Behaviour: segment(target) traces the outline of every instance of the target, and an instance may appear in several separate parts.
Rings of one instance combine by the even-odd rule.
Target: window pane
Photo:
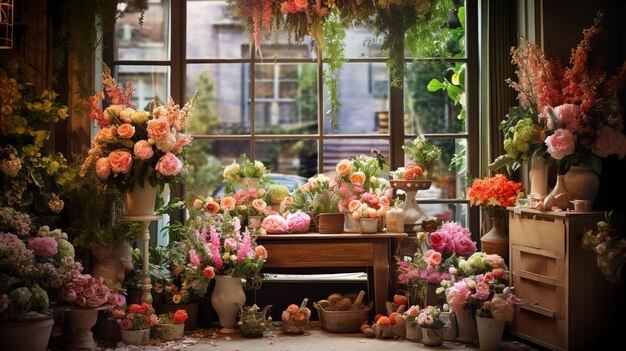
[[[381,128],[379,117],[381,112],[387,112],[389,104],[388,96],[389,86],[387,75],[380,72],[387,72],[385,63],[345,63],[338,75],[338,95],[340,106],[338,113],[339,129],[338,134],[381,134],[388,133],[388,128]],[[331,128],[328,114],[325,114],[324,134],[331,134]],[[329,111],[327,85],[324,85],[324,111]]]
[[[343,159],[350,159],[360,155],[372,155],[372,149],[376,149],[385,157],[389,160],[389,155],[390,149],[388,140],[372,139],[333,139],[324,141],[323,152],[324,173],[336,172],[336,164]],[[388,169],[386,169],[381,172],[379,176],[388,180]]]
[[[461,106],[453,102],[445,91],[441,89],[433,92],[428,90],[427,87],[432,79],[436,79],[441,82],[452,82],[454,64],[439,62],[418,62],[407,66],[404,97],[405,105],[405,133],[409,134],[428,133],[460,133],[466,131],[465,121],[460,119]],[[459,86],[455,85],[459,92],[464,92]]]
[[[304,181],[318,172],[317,161],[318,142],[315,140],[274,140],[270,141],[260,141],[255,144],[255,153],[256,159],[262,161],[266,166],[273,173],[289,175],[295,175],[304,177]],[[302,180],[296,177],[283,177],[279,180],[286,185],[297,185],[294,183]]]
[[[344,40],[344,54],[346,58],[382,57],[383,55],[380,49],[380,43],[374,36],[374,27],[366,28],[368,27],[359,26],[354,28],[349,28],[346,32],[346,37]]]
[[[468,208],[467,204],[459,203],[442,203],[438,204],[426,203],[420,203],[420,192],[418,192],[417,201],[420,207],[424,213],[442,220],[443,221],[453,221],[464,227],[467,227],[468,219]]]
[[[165,102],[170,98],[169,82],[170,68],[163,66],[136,66],[122,65],[116,67],[116,73],[115,78],[118,83],[124,84],[131,81],[135,90],[132,101],[137,108],[146,109],[150,101],[155,97]]]
[[[424,196],[431,199],[465,199],[465,189],[466,179],[465,175],[467,160],[466,152],[467,139],[458,139],[447,138],[427,140],[441,149],[441,161],[431,169],[432,184],[429,190],[418,192],[418,196]],[[450,165],[455,155],[459,155],[460,163],[459,167],[450,169]],[[408,145],[413,140],[406,140],[405,145]],[[405,164],[411,161],[405,156]]]
[[[307,63],[291,64],[256,64],[255,69],[260,66],[264,71],[269,66],[273,67],[275,73],[270,81],[264,80],[255,84],[255,132],[262,134],[302,134],[317,133],[318,128],[317,117],[317,89],[316,80],[317,76],[316,65]],[[280,78],[289,75],[288,79]]]
[[[143,24],[139,24],[141,13],[130,4],[124,11],[124,15],[115,22],[115,45],[116,49],[115,56],[116,60],[141,60],[145,61],[156,60],[169,60],[170,46],[169,29],[170,25],[169,20],[169,4],[158,1],[148,1],[148,8],[145,12],[143,18]]]
[[[213,58],[234,58],[249,57],[248,52],[248,38],[239,19],[234,19],[226,9],[226,1],[187,0],[187,58],[190,59]]]
[[[249,114],[247,110],[248,91],[247,85],[243,83],[243,78],[246,74],[249,65],[238,63],[225,63],[223,64],[200,64],[187,66],[187,95],[191,96],[196,90],[198,94],[198,102],[192,114],[192,120],[196,118],[202,119],[204,121],[192,126],[190,121],[189,131],[193,134],[226,135],[233,134],[249,134]]]

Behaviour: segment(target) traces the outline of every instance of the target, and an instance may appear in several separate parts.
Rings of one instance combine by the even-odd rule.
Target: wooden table
[[[386,314],[385,305],[388,300],[390,281],[390,249],[392,240],[408,237],[406,233],[387,233],[365,234],[346,233],[340,234],[327,234],[310,233],[304,234],[267,235],[258,237],[257,243],[264,246],[268,252],[268,258],[262,269],[267,271],[276,268],[318,268],[341,267],[367,267],[372,269],[376,313]],[[323,274],[324,269],[318,271]]]

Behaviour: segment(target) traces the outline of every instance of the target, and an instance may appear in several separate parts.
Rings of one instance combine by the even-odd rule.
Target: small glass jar
[[[388,210],[385,217],[386,224],[388,233],[404,233],[404,211],[402,208],[394,207]]]

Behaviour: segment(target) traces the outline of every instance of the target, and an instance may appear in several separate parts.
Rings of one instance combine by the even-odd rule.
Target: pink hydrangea
[[[58,251],[58,242],[54,238],[50,237],[37,237],[33,239],[28,243],[28,249],[32,250],[36,256],[47,258],[54,256]]]
[[[288,226],[290,232],[295,233],[305,233],[309,231],[310,223],[311,219],[309,215],[300,211],[296,211],[298,212],[288,214],[286,219]]]
[[[451,287],[447,289],[446,294],[446,300],[450,307],[454,311],[461,311],[464,307],[470,294],[470,290],[468,288],[464,280],[457,282]]]
[[[262,220],[261,227],[269,234],[283,234],[289,230],[289,226],[286,219],[279,215],[269,215]]]

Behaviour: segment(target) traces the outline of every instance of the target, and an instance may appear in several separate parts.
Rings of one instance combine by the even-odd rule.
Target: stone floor
[[[331,333],[320,329],[316,322],[311,322],[312,328],[305,334],[296,336],[282,333],[279,328],[275,331],[266,332],[263,338],[254,339],[244,338],[237,334],[229,335],[220,334],[215,328],[201,329],[186,333],[184,339],[165,343],[156,341],[149,345],[143,346],[128,346],[121,343],[113,344],[99,340],[97,351],[104,351],[114,350],[119,351],[164,351],[168,350],[199,351],[213,350],[236,351],[340,351],[346,350],[371,351],[385,350],[402,351],[427,350],[432,348],[419,343],[397,339],[366,339],[362,333]],[[534,351],[543,349],[513,337],[505,333],[500,350],[513,351]],[[436,349],[445,350],[479,350],[478,345],[473,345],[456,342],[446,341]],[[49,347],[49,351],[66,350],[67,346],[57,336],[52,338]]]

